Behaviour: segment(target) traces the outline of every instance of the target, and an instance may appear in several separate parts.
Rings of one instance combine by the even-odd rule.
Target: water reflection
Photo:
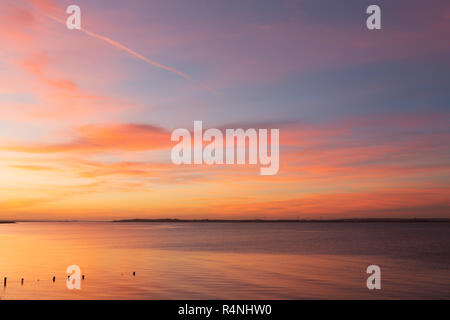
[[[12,225],[0,225],[0,278],[8,277],[7,285],[0,290],[1,299],[291,299],[314,298],[336,299],[365,298],[450,298],[449,247],[449,224],[378,225],[374,224],[305,224],[130,224],[96,223],[20,223]],[[376,292],[367,290],[365,269],[370,263],[382,266],[382,291]],[[86,277],[82,282],[82,290],[68,290],[65,282],[67,265],[79,265]]]

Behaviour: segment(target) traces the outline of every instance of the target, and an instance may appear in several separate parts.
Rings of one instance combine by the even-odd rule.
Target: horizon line
[[[156,218],[152,219],[144,218],[134,218],[132,219],[106,220],[97,220],[63,219],[52,219],[48,220],[44,219],[29,219],[7,220],[0,220],[0,224],[11,223],[43,223],[47,222],[68,223],[86,222],[93,223],[172,223],[193,223],[197,222],[206,223],[243,223],[247,222],[262,223],[318,223],[331,222],[335,223],[342,222],[417,222],[450,222],[450,218],[352,218],[330,219],[210,219],[206,218],[202,219],[189,219],[167,218]]]

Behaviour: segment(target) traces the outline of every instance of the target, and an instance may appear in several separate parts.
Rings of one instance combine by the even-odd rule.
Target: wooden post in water
[[[55,278],[56,279],[54,275],[53,277],[53,282],[55,282]]]
[[[24,282],[24,278],[22,278],[21,280],[21,284],[22,286]]]
[[[133,276],[135,276],[135,272],[133,272]]]
[[[6,288],[7,281],[7,277],[4,277],[4,285]]]

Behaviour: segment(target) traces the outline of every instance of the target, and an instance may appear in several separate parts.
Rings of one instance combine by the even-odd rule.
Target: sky
[[[133,218],[318,219],[384,217],[450,217],[450,3],[445,0],[420,1],[310,0],[269,1],[177,0],[160,1],[70,0],[1,0],[0,6],[0,219],[72,219],[103,220]],[[204,128],[276,128],[280,130],[280,167],[277,175],[261,176],[256,165],[176,165],[171,162],[171,132],[178,127],[192,130],[194,120],[202,120]],[[69,30],[65,25],[67,7],[73,3],[81,8],[82,30]],[[381,7],[381,30],[367,30],[365,9],[373,3]]]

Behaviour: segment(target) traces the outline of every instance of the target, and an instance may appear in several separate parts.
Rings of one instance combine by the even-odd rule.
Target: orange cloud
[[[45,55],[41,53],[21,62],[20,65],[27,71],[31,73],[36,76],[44,82],[53,87],[59,89],[70,91],[76,93],[80,93],[76,84],[72,80],[64,79],[53,79],[49,78],[45,75],[43,70],[47,65],[47,59]]]
[[[51,170],[55,170],[55,168],[46,166],[42,166],[24,165],[10,165],[10,167],[20,169],[34,171]]]
[[[9,46],[13,45],[18,46],[25,48],[33,42],[33,38],[27,31],[28,28],[34,26],[36,23],[36,17],[32,13],[27,10],[13,6],[11,6],[4,8],[1,13],[0,18],[6,27],[0,29],[0,33],[1,37],[7,41]]]
[[[367,192],[355,192],[324,194],[317,194],[305,195],[301,198],[283,201],[272,201],[268,202],[252,203],[240,209],[240,212],[251,213],[263,212],[264,214],[274,216],[278,215],[294,217],[298,216],[303,217],[323,217],[329,218],[338,217],[359,217],[363,218],[368,216],[389,217],[400,217],[404,216],[415,217],[448,217],[450,214],[450,205],[448,202],[450,195],[450,188],[406,188],[396,189],[386,188],[382,190]]]
[[[19,145],[4,146],[0,149],[4,150],[31,153],[45,153],[74,152],[89,153],[109,151],[138,151],[164,148],[168,146],[170,142],[170,133],[164,129],[148,125],[126,124],[107,124],[105,125],[88,125],[80,127],[76,130],[78,137],[73,141],[67,143],[57,144]]]

